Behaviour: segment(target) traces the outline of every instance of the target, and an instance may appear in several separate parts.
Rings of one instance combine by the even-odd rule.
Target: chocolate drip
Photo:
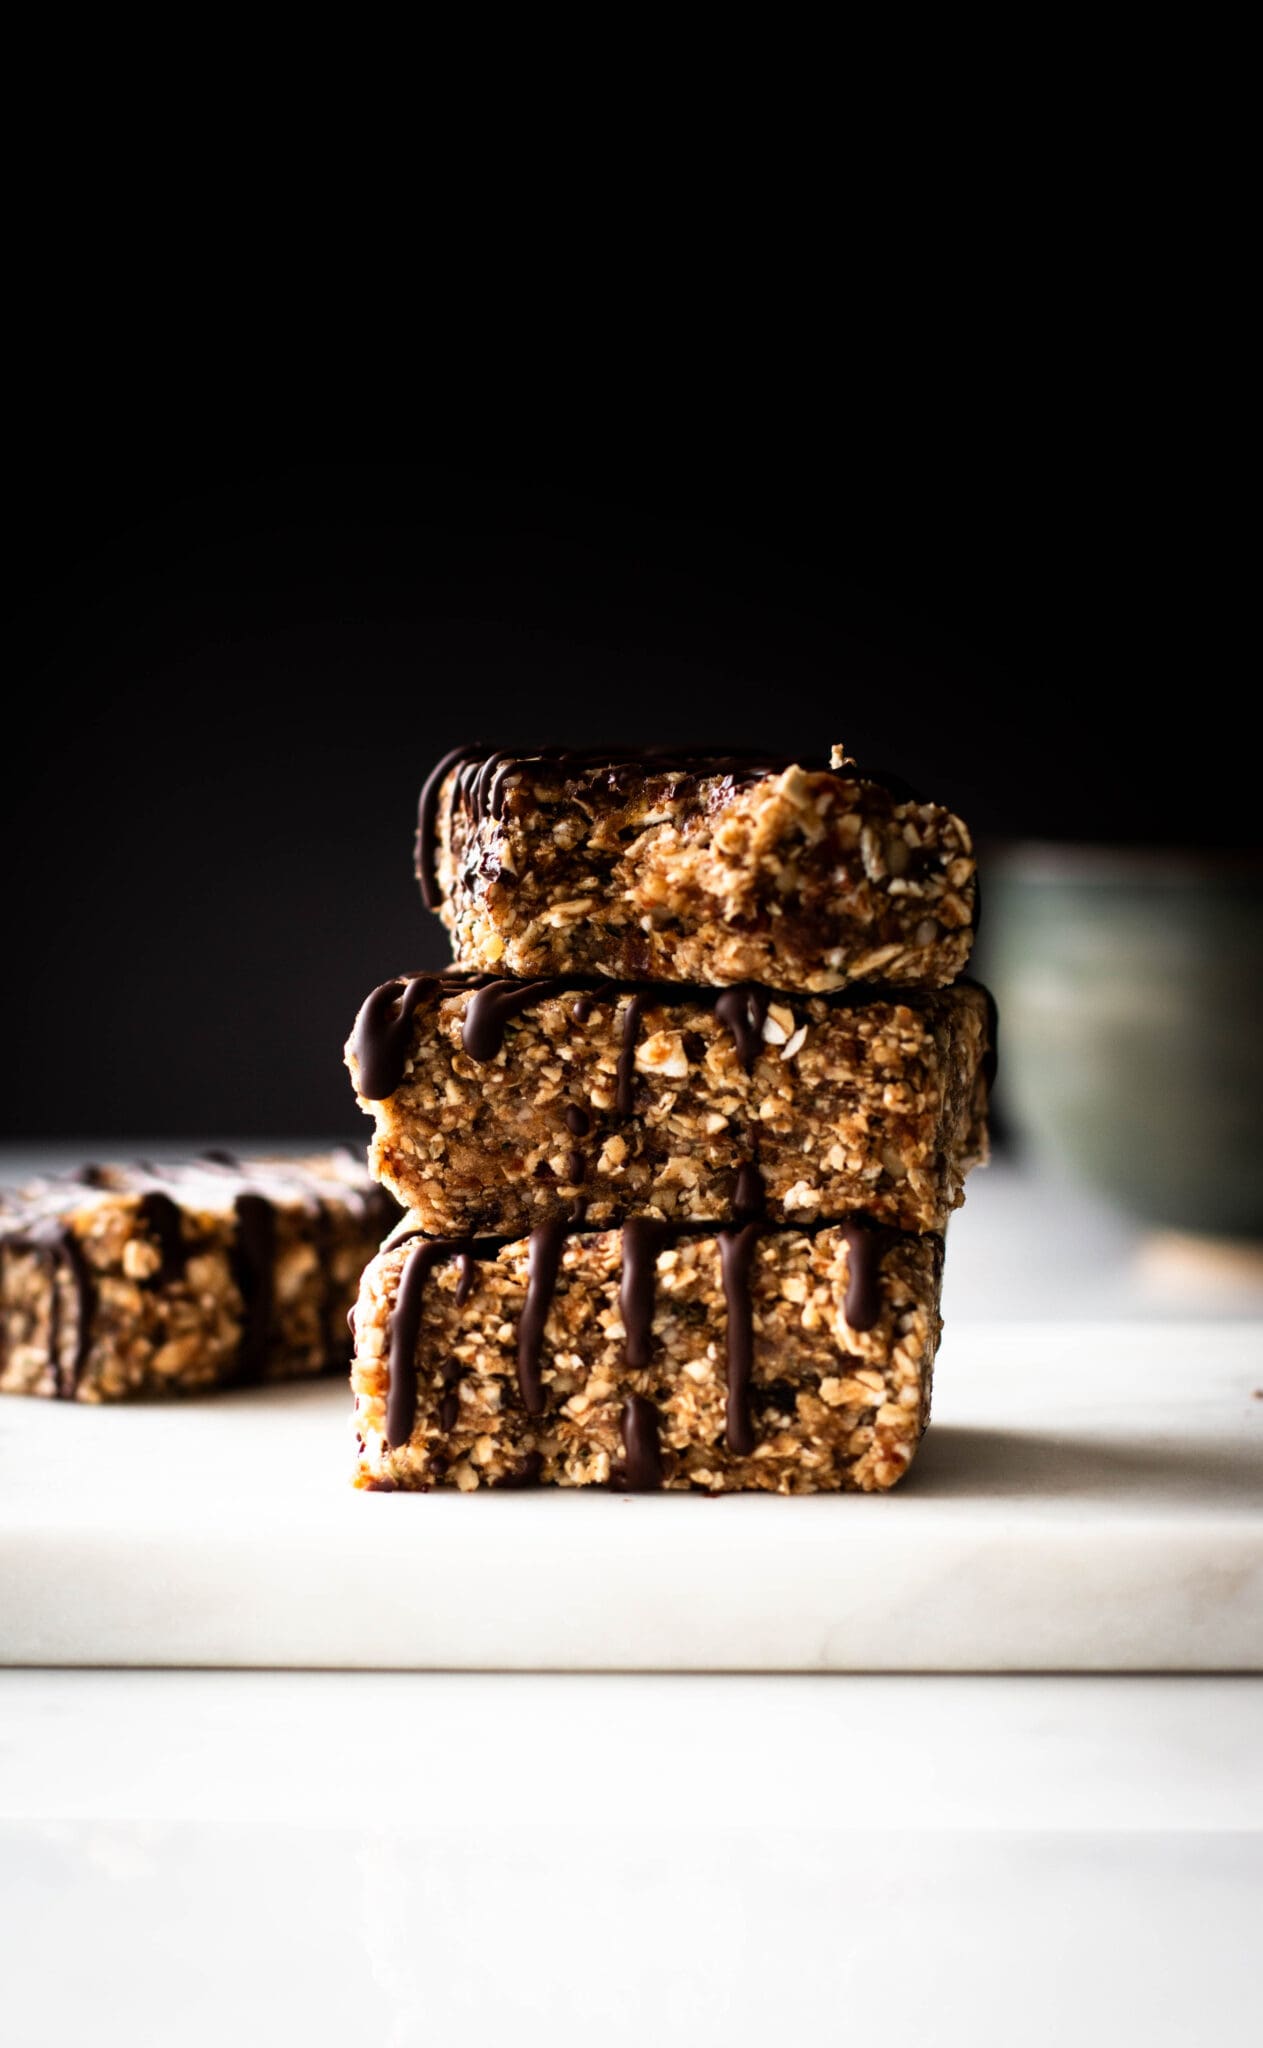
[[[529,1414],[540,1414],[545,1406],[540,1376],[540,1356],[544,1331],[556,1284],[566,1227],[563,1221],[554,1220],[536,1227],[530,1234],[528,1261],[528,1287],[518,1331],[518,1378],[524,1404]]]
[[[161,1257],[161,1265],[153,1280],[160,1284],[168,1282],[184,1269],[189,1251],[183,1237],[181,1214],[176,1204],[163,1192],[156,1190],[142,1195],[137,1211],[145,1226],[157,1240]]]
[[[584,1157],[580,1152],[572,1150],[567,1155],[565,1165],[565,1179],[568,1185],[582,1185],[586,1175],[586,1163]]]
[[[232,1261],[233,1274],[243,1301],[242,1326],[237,1362],[238,1376],[243,1383],[259,1382],[264,1374],[274,1306],[276,1246],[276,1211],[270,1199],[260,1193],[247,1191],[237,1196],[234,1207],[237,1229]]]
[[[645,1000],[641,994],[632,994],[628,1001],[624,1015],[621,1046],[616,1075],[616,1105],[619,1116],[628,1116],[632,1113],[634,1097],[634,1065],[637,1035]]]
[[[209,1148],[200,1155],[201,1160],[234,1172],[241,1170],[241,1163],[237,1156],[225,1147]]]
[[[848,1246],[848,1279],[844,1307],[845,1320],[855,1331],[867,1331],[875,1325],[881,1313],[880,1265],[888,1233],[871,1225],[848,1221],[838,1227]]]
[[[458,1282],[455,1294],[455,1307],[462,1308],[467,1301],[472,1290],[476,1275],[476,1263],[471,1249],[464,1249],[459,1253],[460,1267]]]
[[[593,999],[585,994],[578,997],[572,1006],[571,1013],[574,1022],[580,1026],[585,1025],[591,1015],[593,1007]]]
[[[417,1391],[417,1351],[426,1279],[433,1268],[458,1254],[467,1254],[470,1248],[460,1239],[419,1239],[402,1270],[389,1323],[389,1373],[385,1437],[389,1448],[398,1448],[410,1441],[416,1417]]]
[[[566,1107],[564,1115],[567,1127],[571,1134],[578,1137],[586,1136],[591,1128],[591,1118],[588,1112],[576,1105],[571,1104]]]
[[[732,1455],[749,1456],[755,1447],[750,1415],[748,1389],[753,1361],[753,1315],[749,1277],[754,1250],[761,1227],[756,1221],[737,1229],[718,1232],[727,1315],[727,1379],[726,1444]]]
[[[51,1218],[35,1223],[29,1230],[6,1239],[9,1248],[35,1252],[48,1274],[50,1296],[48,1350],[57,1399],[74,1399],[89,1347],[96,1292],[92,1273],[79,1242],[70,1229]],[[69,1278],[76,1305],[76,1328],[69,1360],[63,1358],[61,1302],[57,1278],[63,1272]]]
[[[564,986],[554,978],[523,983],[497,979],[489,981],[471,994],[466,1005],[462,1027],[462,1045],[465,1052],[477,1062],[483,1063],[496,1057],[502,1048],[505,1028],[509,1020]]]
[[[745,984],[725,990],[715,1002],[715,1017],[730,1031],[738,1057],[749,1075],[762,1046],[762,1033],[769,1002],[769,993],[757,985]]]
[[[385,1100],[401,1085],[411,1043],[413,1013],[424,992],[441,978],[430,973],[383,983],[368,996],[358,1013],[349,1042],[349,1048],[359,1067],[359,1091],[367,1100]]]
[[[628,1366],[635,1371],[645,1369],[650,1363],[658,1254],[673,1234],[671,1225],[656,1219],[636,1216],[623,1224],[621,1233],[622,1265],[620,1288],[620,1309],[625,1332],[625,1353]]]
[[[438,800],[442,785],[451,769],[484,752],[482,743],[468,743],[453,749],[444,755],[426,779],[420,796],[415,851],[415,866],[426,907],[435,911],[439,906],[440,898],[437,881],[437,847],[436,828]]]
[[[633,1394],[626,1401],[622,1415],[621,1430],[626,1456],[622,1470],[612,1475],[612,1482],[624,1490],[638,1492],[659,1490],[663,1483],[659,1436],[659,1414],[653,1403],[641,1395]]]
[[[765,1205],[765,1187],[757,1162],[745,1161],[739,1166],[734,1191],[734,1208],[737,1215],[742,1217],[762,1215]]]

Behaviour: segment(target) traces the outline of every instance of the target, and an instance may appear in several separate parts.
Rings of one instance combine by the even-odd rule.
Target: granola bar
[[[519,756],[469,746],[442,761],[422,791],[416,865],[424,896],[451,932],[456,966],[518,977],[595,974],[619,980],[670,979],[725,985],[749,980],[784,990],[827,991],[861,979],[896,985],[945,986],[965,969],[974,933],[975,861],[967,827],[946,809],[865,776],[835,747],[830,770],[813,770],[782,760],[688,755],[542,752]]]
[[[977,985],[893,995],[778,996],[761,989],[510,981],[448,974],[397,979],[372,992],[360,1011],[346,1054],[361,1103],[377,1119],[369,1166],[428,1233],[514,1235],[556,1218],[603,1226],[640,1213],[672,1221],[721,1222],[759,1212],[775,1223],[813,1223],[859,1212],[903,1230],[940,1232],[963,1197],[963,1177],[986,1153],[986,1097],[991,1038],[988,997]]]
[[[928,1418],[932,1365],[940,1330],[941,1237],[885,1232],[855,1219],[815,1231],[766,1231],[756,1222],[711,1235],[639,1217],[616,1231],[570,1235],[553,1223],[508,1246],[399,1235],[366,1269],[355,1316],[354,1394],[358,1485],[375,1491],[530,1484],[796,1493],[890,1487],[907,1468]]]
[[[0,1391],[96,1402],[308,1376],[346,1365],[351,1350],[347,1320],[363,1266],[398,1217],[398,1208],[348,1152],[298,1158],[237,1160],[222,1152],[177,1165],[84,1167],[75,1175],[0,1193]]]

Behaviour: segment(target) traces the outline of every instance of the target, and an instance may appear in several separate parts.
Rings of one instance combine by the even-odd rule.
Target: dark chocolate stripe
[[[544,1410],[544,1399],[540,1375],[540,1357],[545,1326],[554,1293],[567,1225],[561,1220],[555,1220],[536,1227],[530,1234],[528,1260],[528,1287],[518,1331],[518,1381],[527,1413],[538,1414]]]
[[[418,810],[418,824],[415,848],[415,866],[426,907],[436,911],[441,900],[437,880],[437,806],[442,784],[452,769],[470,758],[481,754],[485,751],[481,743],[470,743],[454,748],[444,755],[426,779],[421,792]]]
[[[765,1206],[766,1190],[759,1167],[755,1161],[744,1161],[738,1169],[734,1192],[734,1209],[737,1216],[743,1218],[761,1215]]]
[[[838,1226],[848,1246],[848,1279],[843,1311],[850,1327],[857,1331],[865,1331],[873,1327],[879,1318],[882,1306],[880,1283],[881,1260],[887,1239],[886,1231],[875,1226],[847,1220]]]
[[[767,990],[751,984],[741,984],[726,990],[714,1001],[715,1016],[731,1033],[738,1056],[747,1073],[751,1073],[762,1044],[762,1033],[770,998]]]
[[[484,1063],[496,1057],[502,1048],[505,1028],[509,1020],[549,995],[558,993],[565,985],[554,978],[522,983],[506,980],[491,980],[471,993],[466,1005],[462,1026],[462,1048],[476,1062]]]
[[[243,1301],[242,1326],[237,1362],[237,1376],[242,1383],[256,1383],[262,1379],[267,1360],[274,1308],[277,1222],[275,1208],[268,1196],[249,1190],[235,1197],[236,1238],[231,1261],[235,1280]]]
[[[48,1276],[50,1296],[48,1342],[49,1362],[57,1399],[74,1399],[89,1349],[96,1292],[93,1276],[82,1248],[71,1229],[53,1219],[44,1219],[20,1234],[9,1236],[6,1241],[11,1249],[32,1251],[40,1260]],[[76,1326],[69,1358],[64,1358],[61,1304],[58,1277],[63,1272],[68,1276],[75,1301]]]
[[[625,1490],[642,1492],[660,1490],[663,1482],[659,1435],[659,1414],[653,1403],[639,1394],[632,1394],[626,1401],[622,1415],[621,1430],[625,1451],[625,1461],[621,1471],[612,1475],[613,1481]]]
[[[184,1240],[181,1213],[175,1202],[161,1190],[155,1190],[142,1195],[138,1207],[139,1215],[145,1226],[157,1241],[162,1264],[153,1279],[163,1285],[185,1269],[189,1249]]]
[[[737,1229],[718,1232],[727,1315],[727,1380],[726,1435],[727,1449],[735,1456],[749,1456],[755,1447],[750,1415],[748,1390],[753,1362],[753,1316],[749,1277],[754,1250],[761,1227],[756,1221]]]
[[[625,1117],[632,1113],[634,1101],[634,1065],[637,1036],[645,998],[640,994],[633,994],[629,999],[624,1013],[621,1046],[616,1073],[616,1106],[618,1114]]]
[[[620,1308],[625,1334],[625,1355],[628,1366],[634,1370],[643,1370],[650,1364],[656,1287],[656,1265],[658,1254],[675,1236],[671,1225],[657,1219],[636,1216],[623,1224],[621,1234],[622,1264],[620,1286]]]
[[[348,1047],[359,1068],[359,1093],[369,1100],[386,1100],[401,1084],[411,1044],[413,1013],[423,993],[440,979],[435,974],[417,975],[405,981],[400,977],[379,986],[366,998],[355,1020]]]
[[[433,1267],[471,1250],[462,1239],[419,1239],[402,1270],[389,1323],[389,1376],[385,1435],[388,1447],[400,1448],[410,1440],[415,1423],[417,1399],[417,1352],[426,1280]]]

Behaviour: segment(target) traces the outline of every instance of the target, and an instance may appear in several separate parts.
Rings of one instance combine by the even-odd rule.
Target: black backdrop
[[[891,432],[770,435],[760,451],[623,446],[491,460],[272,460],[204,447],[195,455],[151,422],[144,444],[40,446],[16,486],[15,597],[7,636],[12,692],[6,791],[4,1130],[10,1135],[363,1134],[339,1058],[358,999],[381,978],[443,958],[440,928],[422,911],[409,868],[415,797],[426,766],[458,739],[685,740],[794,746],[821,760],[835,738],[957,806],[981,835],[1215,842],[1253,836],[1253,804],[1207,807],[1190,772],[1192,748],[1217,749],[1220,672],[1209,649],[1216,593],[1168,534],[1160,483],[1141,457],[1031,413],[967,419],[942,443]]]

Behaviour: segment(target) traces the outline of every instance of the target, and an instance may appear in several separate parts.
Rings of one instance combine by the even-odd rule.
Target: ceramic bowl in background
[[[1000,1010],[1000,1104],[1019,1139],[1149,1223],[1216,1236],[1263,1238],[1263,861],[1247,856],[1190,855],[1020,844],[991,852],[984,865],[985,908],[975,969],[994,989]]]

